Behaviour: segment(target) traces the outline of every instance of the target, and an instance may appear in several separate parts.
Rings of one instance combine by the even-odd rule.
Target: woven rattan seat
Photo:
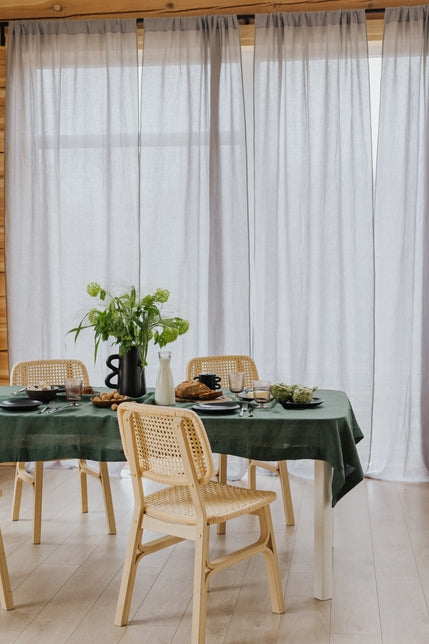
[[[242,507],[246,514],[256,511],[267,503],[267,492],[260,491],[219,484],[210,480],[207,484],[201,486],[201,492],[204,498],[204,502],[208,525],[235,518],[243,514]],[[145,497],[145,511],[147,515],[166,521],[172,520],[179,523],[196,525],[196,516],[192,498],[188,488],[181,486],[171,486],[167,488],[151,494]],[[271,501],[275,500],[276,496],[273,491]]]
[[[229,387],[228,373],[236,371],[245,372],[245,387],[252,388],[254,380],[259,380],[257,367],[253,359],[245,355],[218,355],[192,358],[188,363],[186,369],[186,379],[190,380],[202,373],[214,373],[221,378],[220,384],[223,389]],[[256,467],[261,467],[278,474],[281,486],[284,511],[287,525],[294,525],[295,522],[286,460],[275,463],[253,460],[249,460],[248,467],[249,488],[256,489]],[[226,455],[220,455],[220,471],[221,481],[225,483],[226,475]]]
[[[0,606],[5,610],[10,610],[14,608],[13,599],[8,570],[6,558],[1,531],[0,532]],[[2,495],[2,491],[0,489],[0,496]]]
[[[214,573],[260,553],[264,554],[268,577],[268,582],[273,612],[282,613],[285,609],[269,504],[277,498],[274,492],[254,490],[222,484],[214,480],[215,469],[210,445],[201,419],[192,410],[127,402],[119,406],[118,417],[123,447],[129,463],[134,497],[134,509],[114,624],[121,626],[127,624],[138,563],[146,556],[185,539],[195,541],[194,586],[193,591],[192,644],[203,644],[205,640],[205,626],[209,580]],[[224,522],[249,514],[254,515],[259,521],[260,534],[256,541],[215,560],[209,558],[210,525]],[[143,492],[145,478],[165,486],[147,495]],[[144,539],[146,529],[164,535],[151,541]],[[164,608],[168,612],[168,601]]]
[[[10,376],[10,384],[16,387],[39,385],[42,381],[48,385],[58,385],[63,384],[66,378],[81,378],[85,387],[90,385],[87,368],[80,360],[72,359],[50,359],[18,362],[12,368]],[[38,544],[41,539],[42,496],[43,482],[43,462],[35,462],[33,475],[25,470],[25,462],[18,462],[16,466],[12,514],[12,520],[19,520],[23,483],[30,483],[33,487],[34,497],[33,520],[33,543]],[[107,464],[100,461],[98,472],[89,467],[86,461],[82,459],[78,461],[81,492],[81,507],[83,513],[88,513],[87,474],[97,479],[101,482],[109,534],[116,534],[116,527]]]

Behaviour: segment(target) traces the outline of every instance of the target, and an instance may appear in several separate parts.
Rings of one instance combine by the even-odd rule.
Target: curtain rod
[[[369,8],[365,9],[365,13],[371,14],[375,14],[379,13],[383,14],[386,10],[383,8]],[[241,14],[237,13],[237,18],[244,20],[251,20],[255,18],[255,14]],[[10,21],[0,21],[0,29],[7,27]],[[137,18],[137,23],[144,22],[144,18]],[[80,18],[78,19],[82,20],[85,18]],[[25,20],[32,20],[29,18]]]
[[[6,43],[5,30],[8,27],[9,21],[0,21],[0,46],[5,46]],[[255,17],[255,14],[237,14],[237,18],[242,21],[246,24],[251,24]],[[365,9],[365,13],[377,15],[378,14],[383,15],[385,11],[383,7],[378,9]],[[144,18],[137,18],[136,20],[137,24],[144,24]]]

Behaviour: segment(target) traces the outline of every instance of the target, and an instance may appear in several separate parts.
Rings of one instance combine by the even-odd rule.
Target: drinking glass
[[[66,378],[64,382],[66,395],[66,399],[71,401],[71,406],[77,407],[79,403],[76,401],[80,401],[82,396],[82,378]]]
[[[264,409],[264,404],[270,401],[271,397],[270,390],[271,385],[270,381],[261,380],[253,381],[253,389],[254,401],[258,403],[260,409]]]
[[[228,374],[229,384],[229,390],[233,393],[238,394],[242,392],[244,388],[245,376],[245,372],[231,372]]]

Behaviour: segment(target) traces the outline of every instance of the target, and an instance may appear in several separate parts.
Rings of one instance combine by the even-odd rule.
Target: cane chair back
[[[285,609],[269,504],[277,498],[274,492],[248,489],[221,484],[213,480],[214,466],[210,445],[203,425],[199,417],[191,410],[126,402],[118,408],[118,419],[124,451],[129,462],[134,496],[134,509],[114,624],[120,626],[127,625],[135,580],[137,565],[146,556],[185,539],[195,541],[195,553],[191,644],[203,644],[205,640],[205,626],[209,580],[214,573],[260,553],[264,553],[273,613],[282,613]],[[257,540],[216,560],[209,560],[210,525],[227,521],[248,514],[256,515],[259,522],[260,534]],[[146,477],[165,485],[148,495],[144,491]],[[146,540],[145,529],[164,535],[151,541]],[[164,607],[168,611],[168,601]]]
[[[255,363],[252,358],[244,355],[222,355],[220,356],[215,356],[197,357],[193,358],[187,363],[186,372],[186,379],[191,380],[201,373],[214,373],[221,378],[220,384],[221,388],[229,387],[228,373],[239,371],[245,373],[245,387],[252,388],[254,380],[258,380],[258,371]]]
[[[0,605],[3,610],[10,610],[14,608],[13,599],[7,563],[3,542],[1,531],[0,532]],[[0,489],[0,496],[2,495],[2,491]]]
[[[174,419],[179,418],[186,432],[187,439],[191,448],[192,459],[198,482],[202,484],[206,483],[214,476],[215,470],[210,445],[201,422],[190,410],[172,409],[169,415],[160,407],[151,406],[144,414],[135,413],[126,415],[126,422],[132,425],[132,436],[134,437],[138,470],[138,475],[165,485],[188,485],[181,453],[174,430]],[[122,438],[127,456],[129,448],[125,434]]]
[[[90,380],[86,366],[82,361],[75,359],[48,359],[17,362],[13,365],[10,376],[10,385],[15,386],[34,386],[43,383],[47,385],[63,385],[66,378],[81,378],[84,386],[90,386]],[[16,467],[12,514],[12,520],[19,520],[23,483],[32,483],[34,495],[33,518],[33,543],[38,544],[41,538],[42,498],[43,478],[43,462],[35,462],[33,475],[26,471],[24,462],[17,462]],[[97,478],[101,484],[102,488],[109,534],[116,534],[116,529],[107,463],[99,463],[98,471],[93,470],[84,459],[80,459],[78,463],[81,492],[81,506],[83,514],[88,511],[87,475]]]
[[[220,383],[221,388],[229,388],[228,373],[235,371],[241,371],[245,373],[245,387],[253,388],[253,381],[259,379],[258,371],[255,362],[251,357],[244,355],[214,355],[216,356],[194,357],[188,361],[186,369],[186,379],[190,380],[202,373],[214,373],[221,378]],[[288,471],[286,461],[272,462],[249,460],[248,469],[249,487],[256,489],[256,467],[260,467],[275,473],[279,476],[282,493],[282,497],[286,521],[287,525],[294,525],[295,523]],[[225,482],[227,475],[227,466],[226,455],[221,455],[219,470],[220,481]],[[218,530],[221,534],[224,530],[224,525]]]
[[[62,359],[60,360],[51,359],[47,360],[39,360],[20,362],[13,365],[10,376],[10,382],[12,386],[36,386],[42,383],[49,385],[63,385],[66,378],[81,378],[83,382],[83,386],[89,386],[90,384],[87,368],[81,361],[72,359]]]

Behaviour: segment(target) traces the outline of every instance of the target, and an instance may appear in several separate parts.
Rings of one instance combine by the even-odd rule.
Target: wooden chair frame
[[[220,384],[222,388],[229,388],[228,373],[234,371],[241,371],[245,373],[245,387],[253,388],[253,381],[259,379],[258,371],[255,362],[251,357],[244,355],[219,355],[192,358],[187,364],[186,371],[186,379],[190,380],[202,373],[214,373],[221,378]],[[290,488],[290,484],[286,461],[281,461],[274,463],[249,459],[248,466],[248,477],[250,489],[256,489],[256,467],[260,467],[276,473],[279,477],[280,481],[284,511],[287,525],[291,526],[295,524],[293,506]],[[227,455],[220,455],[219,466],[219,476],[221,482],[225,482],[227,477]],[[218,532],[224,532],[223,525]]]
[[[63,384],[65,378],[72,377],[82,378],[84,386],[89,386],[90,382],[86,366],[80,360],[72,359],[50,359],[46,360],[22,361],[13,365],[10,376],[10,385],[15,386],[26,386],[37,385],[42,381],[49,385]],[[12,521],[19,520],[23,484],[27,483],[33,485],[33,544],[39,544],[41,540],[43,473],[44,461],[34,462],[34,472],[30,473],[25,470],[25,462],[17,462],[16,467],[12,512]],[[107,463],[100,461],[98,471],[93,470],[84,459],[78,459],[78,466],[81,495],[81,507],[82,513],[88,513],[88,502],[87,479],[88,475],[99,480],[102,488],[108,530],[108,534],[116,534],[116,526]]]
[[[13,599],[7,563],[1,531],[0,532],[0,605],[2,609],[6,610],[10,610],[14,608]],[[0,489],[0,496],[2,495],[2,491]]]
[[[126,402],[122,404],[117,412],[123,446],[130,468],[135,503],[115,618],[115,625],[124,626],[128,621],[138,562],[148,555],[186,539],[195,541],[192,629],[191,644],[204,644],[209,580],[213,574],[259,553],[264,554],[273,613],[281,613],[285,611],[281,581],[270,510],[270,504],[276,497],[275,493],[225,485],[213,480],[214,468],[210,445],[203,425],[197,414],[190,410]],[[229,520],[247,514],[254,514],[259,522],[259,538],[252,543],[215,560],[209,558],[210,525]],[[166,486],[151,494],[145,496],[143,478],[151,479]],[[144,530],[162,533],[162,537],[143,543]]]

